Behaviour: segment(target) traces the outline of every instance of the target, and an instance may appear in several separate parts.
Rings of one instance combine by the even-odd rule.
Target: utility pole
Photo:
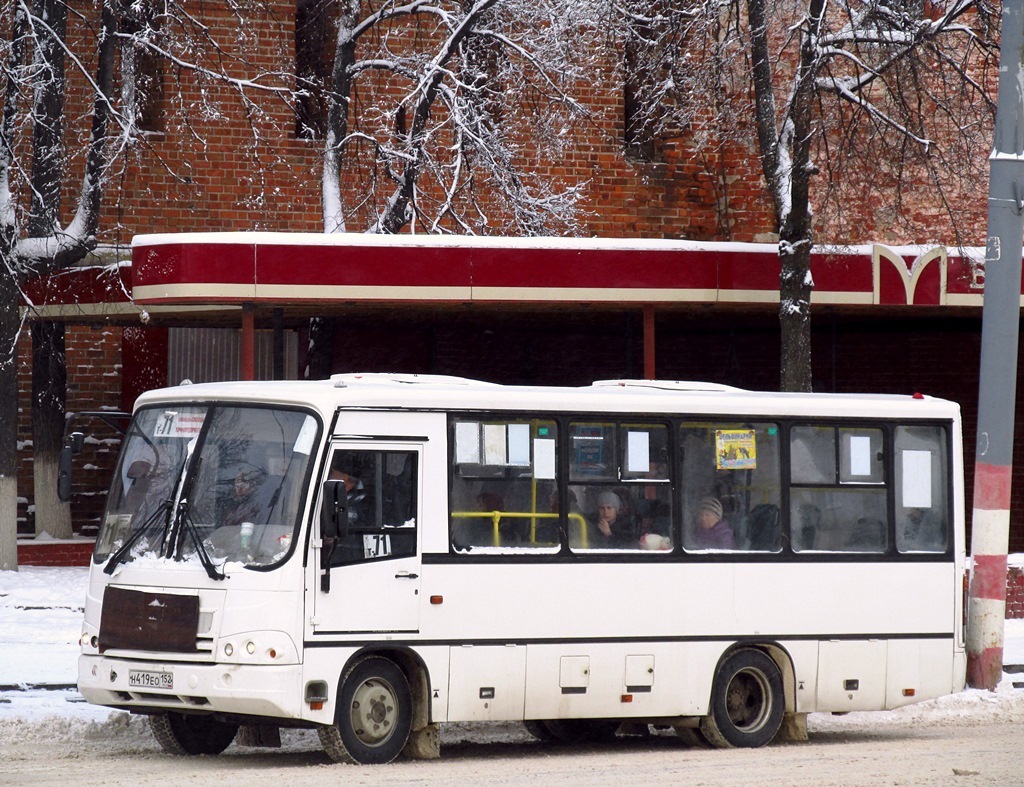
[[[967,681],[974,688],[994,689],[1001,677],[1002,668],[1016,380],[1020,310],[1024,191],[1024,96],[1021,83],[1024,48],[1024,1],[1008,0],[1003,3],[997,115],[990,169],[977,442],[975,465],[971,553],[974,560],[970,585],[967,639]]]

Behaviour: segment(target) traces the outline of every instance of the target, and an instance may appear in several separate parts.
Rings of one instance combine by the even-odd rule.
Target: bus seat
[[[743,548],[754,551],[779,551],[781,544],[780,515],[779,506],[772,504],[759,504],[752,509],[746,519]]]

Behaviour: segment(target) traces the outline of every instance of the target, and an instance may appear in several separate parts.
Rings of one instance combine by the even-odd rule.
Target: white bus
[[[441,722],[519,720],[539,739],[574,741],[614,735],[621,724],[672,726],[685,741],[744,747],[765,745],[781,732],[806,736],[806,713],[890,709],[964,688],[964,495],[960,413],[956,404],[924,396],[778,394],[687,382],[609,381],[582,388],[509,387],[455,378],[368,374],[336,376],[325,382],[192,384],[140,396],[118,465],[94,553],[81,645],[79,688],[88,701],[147,715],[163,748],[182,754],[219,753],[245,728],[250,740],[269,741],[280,727],[316,728],[331,759],[380,764],[399,756],[438,757]]]

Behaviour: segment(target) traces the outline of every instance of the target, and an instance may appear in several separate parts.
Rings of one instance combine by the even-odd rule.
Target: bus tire
[[[319,737],[324,750],[333,761],[354,764],[384,764],[392,761],[401,753],[410,735],[412,719],[412,698],[409,683],[403,672],[390,660],[379,657],[368,657],[351,665],[340,682],[334,724],[319,728]]]
[[[150,726],[157,741],[167,753],[179,755],[216,755],[224,751],[233,742],[240,726],[218,721],[211,716],[182,714],[174,712],[167,712],[149,716]]]
[[[721,748],[739,747],[750,748],[763,746],[773,740],[781,725],[785,709],[782,675],[774,661],[763,652],[749,648],[736,651],[726,658],[715,677],[712,691],[710,713],[700,721],[700,731],[711,745]]]

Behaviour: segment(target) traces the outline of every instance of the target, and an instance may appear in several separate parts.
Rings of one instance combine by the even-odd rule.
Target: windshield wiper
[[[180,502],[176,519],[178,519],[185,532],[189,534],[195,546],[197,555],[208,576],[215,580],[222,580],[227,577],[214,563],[208,552],[188,510],[189,504],[187,499]],[[176,553],[176,560],[182,559],[182,551],[184,544],[183,538],[179,543]]]
[[[169,513],[171,508],[171,500],[164,500],[141,527],[128,537],[123,545],[111,555],[103,569],[106,574],[111,575],[118,564],[124,560],[130,552],[133,546],[150,530],[161,514]],[[163,526],[165,530],[169,519],[165,517]]]

